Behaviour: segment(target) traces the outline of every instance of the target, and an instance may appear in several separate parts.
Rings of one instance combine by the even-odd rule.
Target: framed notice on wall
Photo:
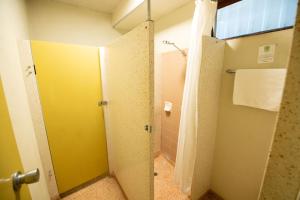
[[[270,63],[274,62],[275,49],[276,45],[274,44],[270,44],[272,45],[264,45],[259,47],[258,54],[258,63],[261,64],[266,63]]]

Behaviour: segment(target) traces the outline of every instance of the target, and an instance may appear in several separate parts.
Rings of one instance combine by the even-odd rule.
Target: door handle
[[[98,104],[99,108],[101,106],[104,106],[108,104],[108,101],[102,100],[103,101],[99,101]]]
[[[38,182],[40,177],[40,173],[38,168],[27,172],[23,174],[20,172],[19,171],[13,174],[12,177],[12,182],[14,191],[16,191],[16,192],[20,190],[22,185],[25,184],[30,184]]]

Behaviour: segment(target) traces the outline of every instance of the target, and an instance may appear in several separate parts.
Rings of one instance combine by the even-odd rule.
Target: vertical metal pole
[[[217,19],[218,7],[215,14],[215,20],[213,28],[213,36],[211,36],[216,38],[217,24]],[[218,3],[218,2],[217,1],[217,3]]]
[[[151,17],[151,0],[147,0],[147,21],[151,21],[152,20]]]

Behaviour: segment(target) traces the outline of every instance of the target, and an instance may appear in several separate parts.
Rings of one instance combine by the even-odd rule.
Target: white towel
[[[246,106],[263,109],[271,111],[279,111],[279,109],[282,97],[284,86],[286,74],[286,69],[242,69],[236,71],[235,77],[233,99],[233,104]]]

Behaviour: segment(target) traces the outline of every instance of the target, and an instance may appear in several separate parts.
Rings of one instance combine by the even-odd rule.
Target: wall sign
[[[258,62],[259,64],[266,63],[270,63],[274,62],[275,49],[276,45],[274,44],[270,44],[272,45],[264,45],[259,47],[258,56]]]

